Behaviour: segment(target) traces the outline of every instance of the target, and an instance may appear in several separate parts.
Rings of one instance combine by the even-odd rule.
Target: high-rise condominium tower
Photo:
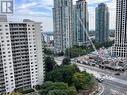
[[[117,1],[116,16],[116,29],[115,38],[116,36],[115,42],[115,46],[113,48],[113,53],[116,57],[127,58],[127,0],[115,0]]]
[[[74,35],[77,35],[73,37],[75,37],[75,41],[74,39],[75,43],[73,44],[81,46],[83,45],[86,45],[88,41],[88,37],[87,36],[89,35],[86,35],[86,32],[89,32],[89,17],[88,13],[87,4],[86,0],[79,0],[76,2],[76,6],[74,8],[74,26],[75,24],[74,29],[75,27]],[[85,29],[82,28],[85,27]]]
[[[100,3],[96,9],[96,41],[100,43],[103,43],[108,41],[109,29],[109,13],[107,5],[103,3]]]
[[[44,77],[43,72],[43,55],[42,51],[41,32],[41,27],[40,25],[41,23],[31,21],[26,19],[24,22],[8,22],[6,16],[0,16],[0,93],[5,92],[10,92],[14,90],[15,89],[23,89],[31,87],[34,87],[35,85],[42,84],[44,79],[42,78]]]
[[[54,32],[54,45],[55,53],[58,53],[65,50],[67,48],[71,47],[72,45],[72,38],[73,28],[71,27],[73,27],[72,23],[73,25],[72,20],[72,0],[54,0],[53,16]]]

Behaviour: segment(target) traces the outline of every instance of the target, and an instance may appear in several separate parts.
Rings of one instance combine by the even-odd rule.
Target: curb
[[[101,85],[98,87],[101,87],[97,90],[100,91],[101,89],[101,92],[99,92],[95,95],[102,95],[104,91],[104,86],[102,84],[98,84]]]

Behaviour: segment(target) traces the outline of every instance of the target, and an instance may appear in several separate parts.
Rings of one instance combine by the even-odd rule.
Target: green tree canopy
[[[60,82],[64,82],[69,84],[70,86],[72,84],[72,80],[74,73],[79,72],[79,70],[76,65],[65,65],[65,66],[55,69],[47,74],[46,81]]]
[[[54,52],[49,49],[45,48],[44,49],[44,54],[49,55],[54,55]]]
[[[67,57],[68,58],[64,58],[62,62],[62,66],[65,65],[70,65],[71,63],[71,59]]]
[[[25,95],[19,92],[13,92],[9,94],[2,94],[5,95]]]
[[[75,86],[77,90],[82,90],[87,89],[94,84],[93,77],[93,76],[85,72],[81,73],[78,73],[78,72],[74,74],[73,79],[74,86]]]
[[[46,82],[42,85],[41,86],[41,87],[39,91],[41,95],[76,95],[76,93],[77,93],[75,88],[74,87],[72,88],[73,87],[68,87],[68,85],[62,82],[53,82],[55,83],[51,82]]]
[[[46,57],[45,57],[44,61],[45,65],[45,72],[47,73],[53,70],[57,65],[53,57],[48,57],[50,56]]]
[[[95,50],[93,49],[92,45],[88,45],[90,46],[76,46],[69,48],[65,50],[65,55],[71,58],[77,57],[83,55],[87,54]],[[107,41],[109,42],[101,43],[93,42],[97,50],[98,49],[102,47],[106,47],[105,48],[111,47],[114,43],[114,41]]]

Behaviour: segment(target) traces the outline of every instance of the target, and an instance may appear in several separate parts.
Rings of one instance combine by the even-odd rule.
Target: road
[[[104,87],[104,93],[103,91],[102,95],[127,95],[127,72],[123,73],[122,72],[120,76],[113,75],[117,72],[115,72],[111,71],[98,68],[99,67],[94,67],[81,64],[75,63],[75,61],[72,62],[74,63],[79,67],[81,71],[85,71],[84,70],[88,72],[88,73],[92,73],[92,74],[97,76],[104,75],[104,81],[102,83]],[[58,57],[60,58],[56,58],[54,59],[58,62],[56,63],[60,63],[57,65],[60,65],[63,59],[63,57]]]
[[[112,72],[107,70],[103,70],[96,67],[89,66],[80,64],[77,64],[77,65],[80,69],[80,70],[84,71],[84,70],[88,72],[89,73],[93,74],[95,76],[100,76],[104,75],[103,76],[104,81],[102,83],[104,87],[104,91],[102,95],[127,95],[127,72],[123,73],[119,76],[114,75],[115,72]]]
[[[104,93],[103,91],[102,95],[127,95],[127,86],[122,84],[116,83],[112,81],[106,80],[104,80],[102,84],[103,84],[104,88]]]

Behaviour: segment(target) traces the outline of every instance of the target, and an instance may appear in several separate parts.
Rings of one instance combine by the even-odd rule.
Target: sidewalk
[[[104,91],[104,86],[103,85],[99,83],[99,85],[98,89],[94,92],[89,95],[102,95],[102,94]]]
[[[95,87],[93,91],[92,89],[92,92],[88,91],[89,92],[85,91],[80,91],[80,93],[76,95],[100,95],[104,92],[104,88],[102,84],[97,84],[99,85]]]

